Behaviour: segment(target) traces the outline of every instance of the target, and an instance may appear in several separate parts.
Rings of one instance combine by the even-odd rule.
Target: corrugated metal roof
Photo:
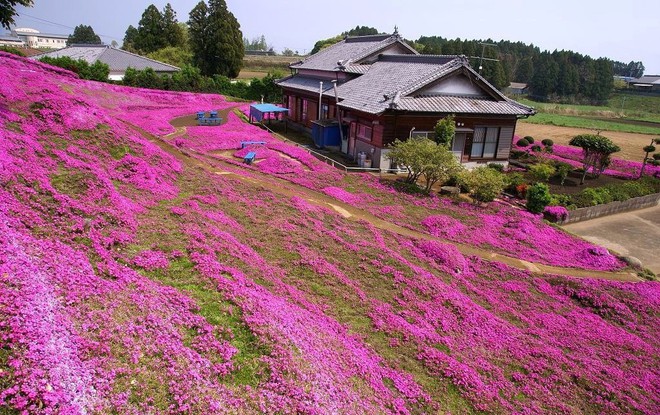
[[[317,78],[313,78],[297,75],[296,75],[277,81],[277,84],[282,87],[292,88],[297,90],[318,93],[320,84],[320,80]],[[331,81],[323,81],[323,92],[327,91],[333,88]]]
[[[103,45],[92,45],[88,46],[74,46],[34,56],[34,60],[46,56],[56,58],[65,56],[74,59],[82,59],[91,64],[95,63],[97,60],[108,65],[111,71],[124,71],[129,67],[139,70],[150,68],[157,72],[177,72],[179,68],[168,64],[157,61],[138,55],[119,49]]]
[[[396,106],[398,110],[421,112],[468,114],[474,113],[483,114],[506,115],[531,115],[535,113],[533,109],[510,100],[498,101],[490,97],[469,97],[447,96],[420,96],[416,97],[404,97],[400,99]]]

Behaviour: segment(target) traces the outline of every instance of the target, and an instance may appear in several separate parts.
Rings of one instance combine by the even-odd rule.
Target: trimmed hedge
[[[631,198],[644,196],[656,193],[660,193],[660,180],[649,177],[644,178],[619,184],[610,184],[605,186],[594,188],[588,188],[577,194],[570,197],[570,201],[562,200],[567,208],[579,208],[599,205],[616,201],[624,201]]]

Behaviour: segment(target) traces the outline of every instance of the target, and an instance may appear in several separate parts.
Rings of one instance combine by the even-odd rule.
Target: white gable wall
[[[440,82],[427,88],[418,91],[415,95],[419,94],[422,95],[426,94],[433,95],[437,94],[442,95],[476,96],[483,96],[488,94],[475,84],[466,76],[462,74],[459,74],[443,80]]]

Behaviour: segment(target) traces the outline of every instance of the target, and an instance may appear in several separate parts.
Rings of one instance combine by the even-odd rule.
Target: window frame
[[[498,152],[500,138],[501,132],[501,126],[475,126],[473,136],[472,143],[472,147],[470,151],[470,160],[475,159],[496,160]],[[493,155],[488,157],[484,156],[486,144],[495,144]],[[483,140],[484,141],[476,142],[477,133],[478,129],[484,129]],[[496,130],[495,141],[487,141],[489,136],[489,130]],[[475,144],[481,144],[481,152],[477,155],[474,154]]]

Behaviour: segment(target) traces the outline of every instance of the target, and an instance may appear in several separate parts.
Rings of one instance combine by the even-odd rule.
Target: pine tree
[[[167,46],[163,30],[163,16],[156,6],[151,3],[143,13],[137,29],[138,34],[133,44],[137,50],[144,54],[150,53]]]
[[[165,39],[166,46],[177,47],[184,47],[184,34],[182,29],[177,20],[176,13],[173,9],[170,3],[167,3],[162,12],[162,25],[163,35]]]
[[[204,75],[210,76],[218,74],[230,77],[236,77],[240,71],[244,54],[244,46],[242,33],[238,22],[232,13],[228,11],[225,0],[210,0],[208,7],[202,0],[190,13],[189,30],[194,62],[200,69]]]
[[[78,44],[102,44],[100,37],[96,34],[91,26],[83,25],[82,24],[75,27],[72,35],[69,35],[67,42],[67,45]]]

